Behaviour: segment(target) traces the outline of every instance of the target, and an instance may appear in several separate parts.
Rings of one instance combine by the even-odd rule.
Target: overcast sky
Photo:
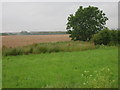
[[[118,27],[118,3],[116,2],[96,2],[92,3],[82,2],[55,2],[43,2],[45,3],[39,2],[15,2],[4,2],[2,5],[2,23],[3,29],[2,27],[3,32],[18,32],[26,30],[29,31],[65,31],[67,21],[67,17],[71,14],[75,13],[79,6],[83,6],[86,7],[90,5],[93,6],[97,6],[100,10],[104,10],[103,11],[109,19],[106,26],[110,28],[114,28],[117,29]]]

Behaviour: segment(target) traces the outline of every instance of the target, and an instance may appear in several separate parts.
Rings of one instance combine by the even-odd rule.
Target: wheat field
[[[12,36],[0,36],[1,37],[2,37],[2,46],[4,46],[9,48],[12,47],[10,48],[17,47],[26,46],[27,45],[39,43],[52,42],[68,41],[70,41],[69,35],[10,35]]]

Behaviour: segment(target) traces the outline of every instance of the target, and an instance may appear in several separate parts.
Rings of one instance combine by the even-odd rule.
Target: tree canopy
[[[105,16],[105,12],[104,14],[103,11],[98,9],[98,7],[90,6],[89,6],[85,8],[84,9],[81,5],[76,12],[74,13],[76,14],[70,14],[67,20],[68,20],[66,29],[67,29],[69,34],[72,34],[69,36],[73,39],[71,40],[79,40],[86,41],[91,39],[92,35],[97,33],[105,28],[105,26],[103,26],[107,23],[105,22],[109,19]]]

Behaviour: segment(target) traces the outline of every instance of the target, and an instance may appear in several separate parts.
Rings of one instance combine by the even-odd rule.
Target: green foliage
[[[118,36],[117,34],[118,38],[118,43],[120,46],[120,30],[118,30]]]
[[[22,54],[28,55],[29,54],[33,53],[33,48],[31,47],[28,48],[28,47],[24,48],[25,49],[21,48],[22,50]]]
[[[48,49],[49,54],[50,53],[55,52],[59,52],[63,50],[59,48],[61,47],[53,46],[49,48]]]
[[[17,48],[10,48],[8,49],[4,49],[4,51],[2,51],[2,55],[5,56],[12,55],[10,56],[22,55],[23,53],[23,51],[21,49]]]
[[[67,29],[69,34],[72,34],[69,36],[73,39],[71,40],[78,40],[87,41],[91,39],[92,35],[97,33],[106,27],[103,26],[107,23],[106,22],[108,19],[103,12],[103,11],[100,10],[96,7],[90,6],[86,8],[83,8],[81,5],[77,11],[76,11],[74,15],[72,13],[68,18]]]
[[[32,54],[45,53],[60,52],[68,52],[77,51],[81,51],[85,50],[94,49],[96,48],[93,43],[85,42],[69,41],[71,42],[63,42],[51,43],[47,43],[35,44],[19,48],[20,47],[16,48],[7,48],[3,46],[2,54],[3,56],[7,56],[12,55],[12,56],[17,55],[25,55]]]
[[[110,30],[106,28],[106,29],[103,30],[93,36],[92,40],[95,44],[95,45],[99,44],[99,45],[103,44],[104,45],[117,45],[118,44],[119,36],[118,35],[119,31],[117,30]]]
[[[109,31],[111,34],[111,38],[110,45],[117,45],[118,43],[118,36],[119,38],[118,33],[120,31],[116,30],[113,30]]]
[[[105,46],[98,49],[93,50],[89,50],[81,52],[68,52],[50,53],[38,54],[32,55],[12,56],[3,57],[2,66],[3,66],[2,71],[2,84],[3,88],[117,88],[118,86],[118,48],[114,46],[110,46],[110,47]]]
[[[38,46],[34,48],[33,53],[46,53],[47,51],[47,47],[43,46]]]
[[[99,45],[103,44],[106,45],[110,43],[111,37],[110,33],[108,29],[105,29],[103,30],[97,34],[96,33],[93,37],[93,40],[95,44],[96,45],[97,44],[101,44]]]

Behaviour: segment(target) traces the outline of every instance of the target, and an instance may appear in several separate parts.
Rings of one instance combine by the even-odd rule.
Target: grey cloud
[[[5,2],[7,3],[3,3],[3,23],[3,32],[9,32],[25,30],[32,31],[54,30],[58,31],[63,30],[65,31],[67,20],[68,15],[74,13],[80,5],[81,6],[85,6],[85,7],[90,5],[99,7],[102,10],[106,13],[106,15],[109,19],[106,26],[108,26],[110,28],[117,28],[118,26],[117,22],[118,18],[118,8],[117,3],[97,3],[87,3],[79,2],[81,3],[75,2],[76,3],[72,2],[49,2],[44,3],[40,2],[39,3],[27,2],[21,2],[17,3],[11,2]]]

